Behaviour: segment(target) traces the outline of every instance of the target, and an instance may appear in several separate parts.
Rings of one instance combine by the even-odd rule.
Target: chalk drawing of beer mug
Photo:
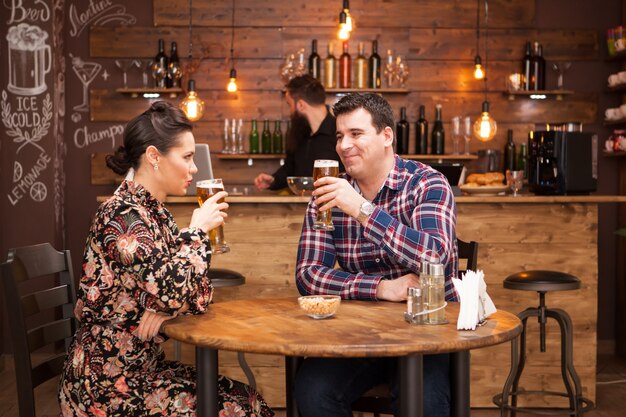
[[[6,38],[8,42],[9,56],[9,82],[7,88],[11,93],[22,95],[36,95],[46,91],[45,75],[50,72],[51,66],[51,51],[50,46],[45,43],[49,34],[37,26],[31,25],[25,23],[21,23],[16,26],[11,27],[8,32]]]

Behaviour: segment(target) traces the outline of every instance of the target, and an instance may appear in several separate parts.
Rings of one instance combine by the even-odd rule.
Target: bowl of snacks
[[[331,317],[336,313],[339,307],[341,300],[340,296],[336,295],[312,295],[308,296],[302,296],[298,298],[298,303],[301,309],[310,317],[314,319],[323,319]]]
[[[294,195],[302,196],[311,195],[311,193],[314,189],[313,183],[314,183],[313,177],[302,177],[289,176],[287,179],[287,183],[290,190]]]

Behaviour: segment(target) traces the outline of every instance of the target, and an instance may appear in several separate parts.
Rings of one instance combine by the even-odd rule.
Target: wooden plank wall
[[[194,56],[199,57],[201,49],[209,52],[194,77],[200,95],[206,102],[205,116],[196,126],[197,141],[208,143],[213,152],[220,150],[224,118],[244,118],[246,137],[251,118],[288,119],[288,109],[283,102],[278,68],[286,55],[303,47],[309,54],[311,39],[318,39],[320,54],[325,57],[326,44],[335,37],[340,1],[322,0],[313,4],[303,0],[275,0],[265,3],[248,0],[236,2],[235,27],[235,57],[240,91],[228,94],[225,89],[230,64],[227,60],[230,47],[231,1],[196,0],[193,4],[193,32]],[[451,116],[460,115],[478,116],[484,96],[483,83],[472,78],[473,60],[476,53],[476,1],[458,0],[451,3],[434,0],[400,0],[386,1],[364,0],[351,2],[351,12],[356,22],[356,29],[350,41],[350,52],[355,55],[358,42],[364,41],[369,55],[371,40],[378,39],[381,57],[389,48],[409,59],[411,73],[407,85],[410,93],[386,95],[398,115],[400,106],[407,106],[409,122],[416,121],[420,103],[427,106],[427,119],[433,121],[435,104],[443,103],[443,115],[449,137]],[[471,141],[472,152],[486,148],[503,149],[507,129],[513,129],[516,143],[524,142],[536,123],[576,120],[588,123],[596,122],[598,94],[580,93],[565,97],[563,101],[518,99],[510,102],[502,93],[508,73],[519,71],[525,40],[542,42],[547,62],[599,60],[599,40],[595,30],[538,30],[534,27],[536,2],[524,0],[492,0],[489,4],[488,98],[491,104],[491,112],[499,126],[495,140],[489,145]],[[153,0],[153,26],[91,27],[89,40],[90,54],[92,58],[147,58],[155,55],[156,39],[178,40],[181,58],[187,56],[189,12],[185,0]],[[91,121],[126,122],[131,114],[138,114],[146,108],[148,99],[133,99],[110,90],[90,90]],[[243,161],[222,161],[214,158],[214,171],[232,183],[250,183],[258,172],[276,170],[279,161],[256,161],[251,168]],[[548,67],[548,88],[555,88],[554,76]],[[480,55],[485,59],[484,32],[481,38]],[[411,147],[414,142],[414,129],[411,136]],[[332,103],[335,97],[329,95],[328,102]],[[484,28],[483,14],[481,10],[481,24]]]

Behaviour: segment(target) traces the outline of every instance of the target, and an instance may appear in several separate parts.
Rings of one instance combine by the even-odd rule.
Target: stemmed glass
[[[572,63],[570,62],[564,62],[559,65],[558,63],[553,63],[552,66],[553,70],[557,71],[558,75],[557,80],[557,87],[558,91],[563,89],[564,81],[564,75],[571,67]]]
[[[466,116],[463,121],[464,128],[464,132],[463,133],[465,146],[464,147],[464,154],[469,156],[470,152],[470,142],[472,134],[472,127],[471,118],[468,116]]]
[[[523,184],[524,170],[517,170],[513,171],[507,170],[506,175],[507,183],[510,189],[513,193],[513,196],[516,197],[520,194],[517,193],[522,189]]]
[[[134,65],[135,65],[136,60],[128,59],[116,59],[115,62],[116,67],[122,71],[123,79],[123,88],[128,88],[128,82],[127,73],[130,68]]]
[[[152,60],[147,60],[145,61],[140,61],[139,68],[143,67],[142,80],[142,84],[143,88],[149,88],[149,79],[151,78],[153,69],[154,61]]]
[[[408,62],[401,57],[403,56],[399,55],[396,58],[396,66],[395,70],[396,74],[396,78],[400,85],[400,87],[404,88],[410,72],[409,69]]]
[[[391,89],[394,85],[394,80],[396,77],[396,66],[395,64],[392,50],[387,50],[387,56],[384,70],[384,74],[386,82],[386,87]]]
[[[456,155],[460,154],[460,141],[462,136],[461,133],[461,116],[456,116],[452,118],[452,135],[453,149],[452,154]]]

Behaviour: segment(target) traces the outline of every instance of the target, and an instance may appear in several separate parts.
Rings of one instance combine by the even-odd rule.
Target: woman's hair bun
[[[105,156],[106,165],[116,173],[120,175],[125,175],[132,166],[129,156],[124,146],[119,146],[114,154]]]

